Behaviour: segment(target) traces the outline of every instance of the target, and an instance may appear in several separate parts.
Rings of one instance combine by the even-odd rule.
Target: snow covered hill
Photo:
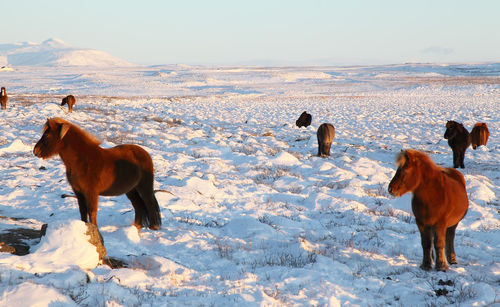
[[[105,67],[116,66],[132,66],[132,64],[112,56],[102,51],[91,49],[73,47],[58,39],[53,38],[40,43],[26,42],[11,44],[0,44],[0,66],[8,66],[6,65],[14,66],[81,66]]]

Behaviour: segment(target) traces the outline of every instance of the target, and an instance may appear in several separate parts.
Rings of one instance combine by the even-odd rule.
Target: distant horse
[[[62,99],[61,107],[62,105],[63,107],[66,103],[68,105],[68,109],[70,113],[72,112],[73,108],[73,106],[76,102],[76,100],[74,96],[73,95],[69,95]]]
[[[432,269],[432,245],[434,245],[436,256],[435,270],[445,271],[448,269],[448,264],[457,264],[454,248],[454,240],[456,227],[466,214],[468,209],[468,200],[464,177],[460,172],[452,168],[442,168],[434,164],[432,160],[425,154],[419,151],[409,149],[398,154],[396,161],[398,168],[388,187],[389,194],[399,197],[408,192],[413,192],[412,209],[421,237],[421,242],[423,253],[422,269],[427,270]]]
[[[473,128],[470,134],[471,144],[473,149],[475,150],[478,146],[485,145],[486,145],[489,137],[489,132],[488,127],[486,123],[476,123]]]
[[[446,125],[446,130],[444,136],[444,138],[448,140],[448,145],[452,148],[453,154],[453,167],[456,168],[460,167],[464,169],[464,162],[465,152],[470,143],[469,133],[465,127],[460,123],[453,121],[448,121]]]
[[[7,104],[8,98],[5,87],[1,87],[0,98],[1,105],[1,109],[5,110]]]
[[[330,150],[332,142],[335,136],[335,130],[334,126],[328,123],[324,123],[319,126],[319,127],[317,131],[318,147],[318,156],[323,157],[329,156],[330,154]]]
[[[307,127],[311,124],[312,120],[312,116],[310,114],[305,111],[300,115],[300,116],[296,122],[296,126],[300,128],[301,127]]]
[[[135,217],[134,224],[137,228],[148,227],[154,230],[159,229],[161,225],[161,219],[159,206],[153,191],[154,172],[152,159],[146,151],[137,145],[119,145],[113,148],[105,149],[99,146],[100,142],[79,127],[61,118],[53,118],[47,120],[43,128],[43,135],[34,148],[33,152],[38,157],[46,159],[58,154],[65,165],[67,178],[77,198],[82,221],[87,222],[89,218],[91,223],[97,226],[98,195],[113,196],[124,194],[129,198],[135,211]]]

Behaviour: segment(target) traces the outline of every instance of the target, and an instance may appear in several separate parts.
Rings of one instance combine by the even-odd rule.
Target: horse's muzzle
[[[388,191],[391,196],[396,196],[397,198],[398,194],[398,191],[393,189],[392,185],[390,184],[389,183],[388,190]]]
[[[38,157],[40,158],[41,156],[41,151],[39,147],[40,146],[35,146],[33,150],[33,154]]]

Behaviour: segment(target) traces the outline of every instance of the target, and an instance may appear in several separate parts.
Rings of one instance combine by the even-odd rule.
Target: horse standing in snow
[[[445,130],[444,138],[448,140],[448,144],[451,148],[453,152],[453,167],[456,168],[460,167],[464,169],[464,162],[465,152],[470,143],[469,133],[465,127],[460,123],[453,121],[448,121],[446,125],[446,132]]]
[[[335,136],[335,130],[334,126],[328,123],[324,123],[319,126],[319,127],[317,131],[318,149],[318,156],[323,157],[329,156],[330,154],[330,150],[332,142]]]
[[[413,192],[412,209],[421,237],[421,242],[423,253],[423,260],[420,267],[425,270],[432,270],[432,247],[434,243],[436,257],[435,270],[445,271],[449,268],[447,262],[452,265],[457,263],[454,247],[455,231],[459,222],[463,219],[467,212],[469,206],[464,176],[458,171],[452,168],[440,168],[425,154],[419,151],[409,149],[397,155],[396,162],[398,168],[388,187],[389,194],[399,197],[408,192]]]
[[[312,116],[308,113],[305,110],[299,117],[297,121],[296,119],[296,126],[300,128],[301,127],[307,127],[311,124],[312,120]]]
[[[473,149],[476,150],[476,148],[482,145],[486,145],[489,137],[489,132],[488,127],[486,123],[476,123],[471,131],[470,135],[471,143]]]
[[[68,109],[70,113],[72,112],[73,108],[73,106],[76,102],[76,100],[74,96],[73,95],[69,95],[62,99],[61,107],[62,105],[63,107],[66,103],[68,105]]]
[[[67,178],[77,198],[82,221],[87,222],[89,218],[91,223],[97,226],[98,195],[113,196],[126,194],[135,210],[135,217],[134,224],[137,228],[146,227],[156,230],[161,227],[161,218],[159,206],[153,191],[154,172],[152,159],[146,151],[137,145],[126,144],[107,149],[99,146],[100,142],[79,127],[61,118],[53,118],[47,120],[43,128],[43,135],[35,146],[33,152],[38,157],[46,159],[58,154],[65,165]]]
[[[1,87],[0,98],[1,105],[1,109],[5,110],[7,104],[8,98],[5,87]]]

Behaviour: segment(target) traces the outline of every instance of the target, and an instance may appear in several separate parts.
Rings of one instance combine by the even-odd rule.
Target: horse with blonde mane
[[[398,154],[396,161],[398,168],[387,189],[391,195],[399,197],[408,192],[412,192],[412,209],[421,237],[421,242],[423,253],[423,260],[420,267],[425,270],[432,270],[432,248],[434,244],[436,256],[435,270],[445,271],[449,268],[448,264],[457,264],[454,248],[455,232],[459,222],[465,217],[469,206],[464,176],[458,171],[452,168],[442,168],[438,166],[424,153],[416,150],[408,149]]]

